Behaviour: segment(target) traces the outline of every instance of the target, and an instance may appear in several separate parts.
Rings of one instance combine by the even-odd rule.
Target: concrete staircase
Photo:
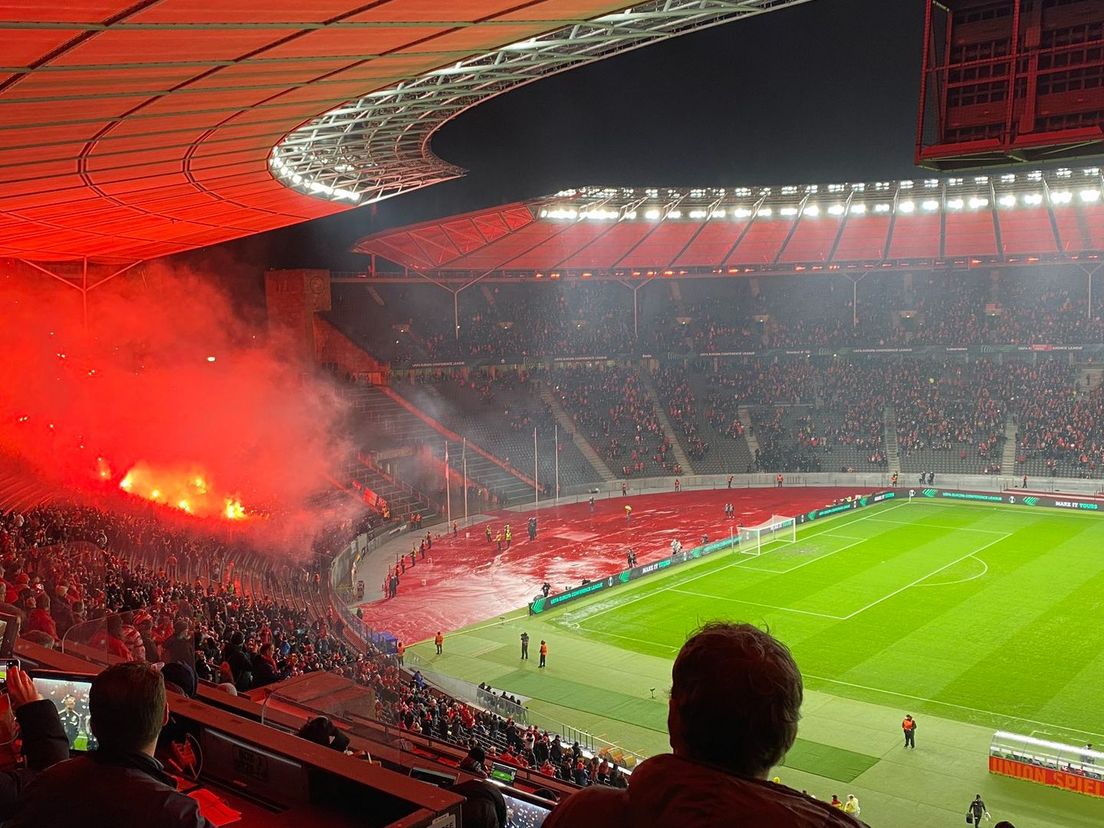
[[[1005,474],[1016,474],[1016,468],[1015,464],[1017,453],[1017,427],[1012,416],[1009,414],[1006,421],[1004,433],[1004,442],[1002,451],[1001,472]]]
[[[744,429],[744,436],[752,458],[755,458],[760,449],[757,438],[754,432],[749,407],[744,405],[738,407],[738,418]]]
[[[348,477],[366,487],[386,500],[393,518],[404,518],[411,513],[419,513],[426,522],[431,522],[438,513],[428,496],[362,461],[357,460],[350,464],[346,471]]]
[[[368,450],[427,445],[435,457],[443,459],[445,442],[449,441],[452,446],[450,454],[450,466],[459,472],[461,464],[460,438],[422,412],[416,412],[414,406],[388,387],[358,387],[350,390],[355,414],[364,428],[365,441],[364,448]],[[488,452],[469,440],[467,456],[468,476],[485,487],[504,503],[524,502],[531,499],[533,490],[532,481],[505,466]]]
[[[891,472],[900,472],[900,462],[895,411],[894,406],[886,406],[884,410],[884,438],[886,449],[887,468]]]
[[[576,433],[576,427],[570,417],[562,407],[551,388],[546,385],[540,389],[540,397],[547,404],[560,428],[565,434],[572,435]],[[613,481],[617,478],[606,463],[594,450],[587,439],[575,439],[574,444],[596,473],[603,482]]]
[[[682,467],[684,474],[691,474],[695,471],[670,421],[660,400],[649,371],[642,369],[638,372],[641,378],[643,387],[652,401],[657,419],[665,437],[671,446],[671,451],[677,463]]]

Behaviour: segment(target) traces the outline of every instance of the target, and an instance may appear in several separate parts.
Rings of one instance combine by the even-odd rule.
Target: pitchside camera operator
[[[6,692],[0,699],[0,762],[5,769],[0,775],[0,818],[8,814],[27,786],[39,772],[69,758],[69,742],[56,708],[52,702],[41,697],[29,676],[18,667],[11,665],[7,669]],[[21,752],[26,765],[22,768],[15,768],[20,758],[14,749],[17,736],[14,722],[18,722],[18,736],[22,742]]]

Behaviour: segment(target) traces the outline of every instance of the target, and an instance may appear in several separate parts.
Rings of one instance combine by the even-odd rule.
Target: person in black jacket
[[[88,815],[94,824],[124,828],[215,828],[201,813],[195,800],[177,792],[174,782],[154,757],[158,737],[168,718],[165,686],[161,673],[148,664],[129,662],[110,667],[93,680],[90,694],[91,728],[99,743],[97,752],[57,764],[39,774],[14,808],[4,828],[72,828],[75,815]]]
[[[239,693],[250,689],[253,685],[253,665],[251,657],[244,649],[244,635],[239,631],[234,631],[229,641],[225,646],[222,652],[222,661],[228,664],[232,673],[235,685]]]
[[[19,724],[22,741],[22,751],[26,760],[26,768],[0,773],[0,808],[6,810],[15,803],[27,786],[39,772],[69,758],[69,742],[53,702],[41,698],[28,675],[17,667],[10,667],[7,676],[9,702]]]

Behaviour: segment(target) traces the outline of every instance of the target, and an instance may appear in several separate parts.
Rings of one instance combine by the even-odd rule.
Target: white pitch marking
[[[972,551],[905,585],[870,603],[846,616],[842,620],[849,620],[910,588],[954,565],[983,551],[988,548],[1009,538],[1016,533],[1007,533],[1002,536],[979,548]]]
[[[831,620],[845,620],[845,617],[798,609],[761,603],[725,596],[718,596],[690,591],[676,589],[672,592],[681,594],[714,600],[720,600],[771,609],[778,611],[795,613],[823,618]]]
[[[770,553],[769,551],[759,556],[751,557],[744,557],[732,563],[717,569],[712,569],[684,580],[680,580],[668,586],[652,591],[646,591],[642,594],[626,601],[614,604],[606,608],[585,616],[584,621],[592,619],[615,609],[619,609],[641,600],[655,596],[662,592],[668,591],[700,579],[759,558]],[[877,514],[883,514],[906,505],[906,503],[899,503],[894,505],[848,522],[842,525],[846,526],[870,519]],[[824,530],[824,534],[834,530],[830,528]],[[823,533],[817,532],[814,537]]]
[[[974,575],[949,582],[931,584],[921,583],[917,586],[924,587],[937,587],[955,585],[968,582],[982,577],[988,573],[989,568],[987,562],[974,556],[977,561],[983,565],[982,571]]]

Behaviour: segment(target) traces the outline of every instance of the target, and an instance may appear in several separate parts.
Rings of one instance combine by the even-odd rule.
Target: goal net
[[[768,520],[756,525],[740,528],[738,550],[741,554],[760,555],[766,546],[775,543],[796,543],[796,519],[790,516],[772,515]]]

